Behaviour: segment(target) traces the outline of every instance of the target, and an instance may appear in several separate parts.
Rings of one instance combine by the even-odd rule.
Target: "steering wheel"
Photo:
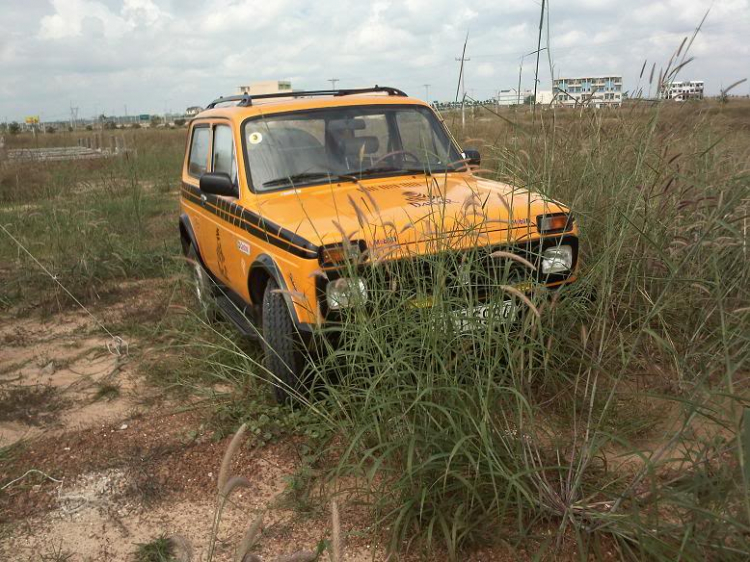
[[[376,167],[382,162],[395,156],[399,155],[403,155],[412,159],[415,164],[421,167],[423,165],[421,160],[417,156],[410,152],[405,150],[399,150],[391,152],[385,154],[372,163],[372,167]]]

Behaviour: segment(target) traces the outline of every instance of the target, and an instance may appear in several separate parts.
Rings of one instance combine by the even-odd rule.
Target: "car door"
[[[212,256],[214,249],[209,236],[211,228],[211,219],[206,210],[201,206],[203,197],[200,193],[199,188],[200,177],[208,171],[211,139],[211,128],[209,123],[199,123],[192,126],[190,141],[190,146],[185,170],[184,181],[191,194],[187,199],[193,204],[186,207],[187,212],[197,241],[198,250],[205,265],[211,270]]]
[[[216,269],[215,273],[220,279],[238,293],[243,293],[243,288],[246,284],[247,261],[249,254],[249,242],[240,234],[244,233],[230,220],[222,220],[217,218],[214,234]],[[213,125],[213,137],[211,155],[211,172],[216,173],[227,173],[237,187],[237,197],[215,197],[222,200],[221,206],[226,212],[223,216],[228,218],[236,215],[241,211],[237,205],[239,193],[237,159],[236,149],[232,127],[228,124],[219,123]]]

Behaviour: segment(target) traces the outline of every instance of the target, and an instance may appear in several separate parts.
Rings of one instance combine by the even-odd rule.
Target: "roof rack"
[[[205,109],[210,109],[215,108],[218,104],[235,102],[238,107],[247,107],[253,105],[253,100],[278,98],[324,96],[343,96],[367,93],[386,93],[391,96],[396,96],[407,97],[407,94],[397,88],[387,87],[381,87],[377,85],[375,87],[367,88],[327,90],[300,91],[280,92],[254,95],[244,94],[221,97],[211,102]]]

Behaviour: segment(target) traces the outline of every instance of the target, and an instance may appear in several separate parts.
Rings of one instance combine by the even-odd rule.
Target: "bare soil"
[[[195,551],[193,560],[203,560],[212,522],[218,469],[229,440],[216,441],[204,422],[208,413],[190,402],[171,397],[148,381],[140,369],[144,356],[153,351],[147,342],[127,334],[118,345],[101,327],[153,320],[166,310],[170,283],[143,282],[130,284],[113,305],[90,308],[93,314],[70,308],[50,316],[37,313],[21,316],[13,311],[0,313],[0,506],[0,561],[64,560],[71,561],[131,561],[138,545],[162,536],[180,535],[189,539]],[[234,548],[250,522],[265,510],[264,528],[257,551],[266,559],[301,549],[313,550],[321,540],[330,538],[328,506],[321,503],[300,513],[285,495],[299,462],[293,442],[277,442],[255,450],[245,447],[236,455],[233,473],[247,477],[252,486],[235,493],[222,521],[215,560],[233,560]],[[342,530],[347,536],[347,561],[385,560],[372,535],[361,531],[369,525],[362,509],[353,504],[341,506]],[[482,560],[509,559],[483,555]]]

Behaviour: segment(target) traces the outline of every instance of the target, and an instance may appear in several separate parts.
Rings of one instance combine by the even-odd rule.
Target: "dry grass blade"
[[[276,559],[275,558],[275,562],[313,562],[317,557],[317,553],[313,551],[299,551],[294,553],[282,556]]]
[[[733,83],[729,86],[728,87],[721,90],[721,96],[724,97],[732,90],[738,86],[746,82],[748,78],[744,78]]]
[[[242,476],[234,476],[230,478],[221,491],[220,494],[222,498],[227,499],[232,493],[235,489],[240,488],[251,488],[251,482],[246,478]]]
[[[226,451],[221,464],[217,484],[217,490],[220,494],[229,480],[232,461],[234,456],[241,445],[247,426],[246,424],[242,424],[232,439]]]
[[[259,533],[263,523],[263,514],[261,513],[251,524],[246,531],[240,543],[237,548],[237,553],[235,558],[236,562],[244,562],[247,556],[255,545]]]
[[[494,258],[505,258],[510,259],[519,263],[527,267],[533,271],[536,271],[536,267],[530,262],[524,258],[516,254],[511,253],[506,251],[498,250],[489,255]]]
[[[502,290],[513,295],[526,304],[529,309],[533,312],[538,319],[542,318],[541,317],[539,311],[536,307],[526,295],[514,287],[504,285],[500,286],[501,291]]]
[[[339,513],[337,503],[334,499],[331,505],[332,531],[332,550],[331,554],[332,562],[343,562],[343,554]]]

